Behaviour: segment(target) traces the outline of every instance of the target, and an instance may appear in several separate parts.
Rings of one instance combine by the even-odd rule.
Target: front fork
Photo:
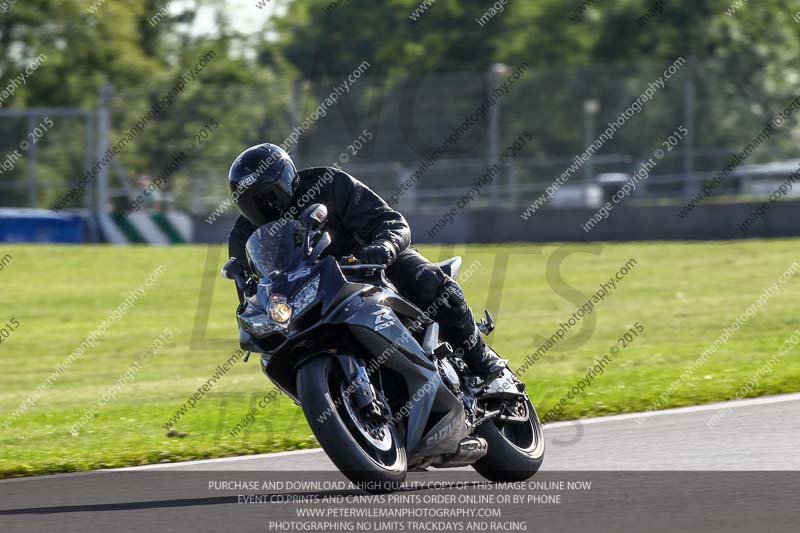
[[[337,354],[337,358],[345,375],[347,386],[347,392],[361,413],[368,419],[380,419],[387,423],[391,417],[391,413],[380,389],[380,374],[376,372],[379,388],[377,392],[370,379],[364,363],[353,355],[347,354]]]

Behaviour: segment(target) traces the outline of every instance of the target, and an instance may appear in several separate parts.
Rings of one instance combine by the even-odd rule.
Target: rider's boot
[[[507,367],[506,361],[500,358],[485,342],[479,335],[477,343],[471,348],[465,350],[462,358],[471,370],[477,375],[482,378],[484,382],[489,383],[499,377]]]
[[[437,309],[436,318],[440,325],[442,337],[453,346],[472,372],[488,383],[498,377],[506,367],[506,363],[485,343],[480,332],[475,323],[473,314],[466,302],[462,291],[455,281],[448,278],[442,288],[436,302],[440,304]]]

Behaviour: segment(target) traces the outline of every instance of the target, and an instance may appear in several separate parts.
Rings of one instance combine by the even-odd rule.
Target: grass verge
[[[312,447],[317,445],[297,406],[284,397],[268,403],[245,430],[231,437],[230,431],[273,386],[261,374],[256,357],[247,364],[237,360],[183,413],[170,434],[165,425],[237,350],[233,285],[217,276],[225,256],[221,247],[189,246],[168,248],[77,246],[0,246],[0,257],[12,256],[0,272],[0,328],[16,325],[0,345],[0,475],[4,477],[183,460]],[[465,290],[473,309],[491,308],[498,326],[489,341],[516,368],[630,259],[636,260],[615,288],[522,375],[541,414],[545,414],[565,398],[561,411],[549,419],[566,419],[702,403],[733,398],[796,329],[796,306],[800,288],[792,278],[688,376],[686,370],[796,259],[797,239],[692,243],[654,243],[421,247],[432,261],[454,254],[464,255]],[[6,427],[2,424],[105,319],[161,264],[166,268],[156,282],[68,368],[47,386],[35,402]],[[744,397],[798,391],[800,359],[790,354],[773,366]],[[596,377],[572,398],[569,392],[612,347],[619,349]],[[173,335],[153,357],[141,357],[166,328]],[[623,348],[620,338],[638,323],[644,330]],[[73,433],[69,431],[95,405],[94,418]],[[127,369],[138,360],[141,364],[129,381],[125,379]],[[685,378],[677,388],[674,380],[683,374]]]

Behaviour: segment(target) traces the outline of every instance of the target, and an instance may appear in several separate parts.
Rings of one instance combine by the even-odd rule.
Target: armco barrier
[[[426,232],[438,222],[443,213],[437,211],[404,213],[412,228],[412,240],[416,243],[442,243],[563,242],[663,240],[723,240],[743,238],[800,236],[800,201],[786,201],[773,204],[764,218],[755,223],[744,234],[738,226],[762,203],[709,204],[696,207],[689,216],[683,219],[678,218],[679,205],[663,206],[618,206],[608,217],[587,233],[581,227],[597,210],[586,208],[543,209],[525,221],[519,215],[521,210],[478,210],[461,212],[452,223],[430,238]],[[229,231],[236,217],[232,215],[209,225],[203,217],[195,217],[195,242],[226,242]]]
[[[79,243],[83,241],[83,221],[81,215],[65,213],[55,213],[49,210],[37,209],[0,209],[0,242],[67,243]]]

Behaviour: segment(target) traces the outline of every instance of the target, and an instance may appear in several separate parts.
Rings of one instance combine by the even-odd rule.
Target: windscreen
[[[280,220],[261,226],[248,240],[246,246],[247,255],[254,273],[260,278],[271,279],[288,269],[298,264],[302,258],[303,229],[301,224],[297,221],[291,221],[287,222]]]

